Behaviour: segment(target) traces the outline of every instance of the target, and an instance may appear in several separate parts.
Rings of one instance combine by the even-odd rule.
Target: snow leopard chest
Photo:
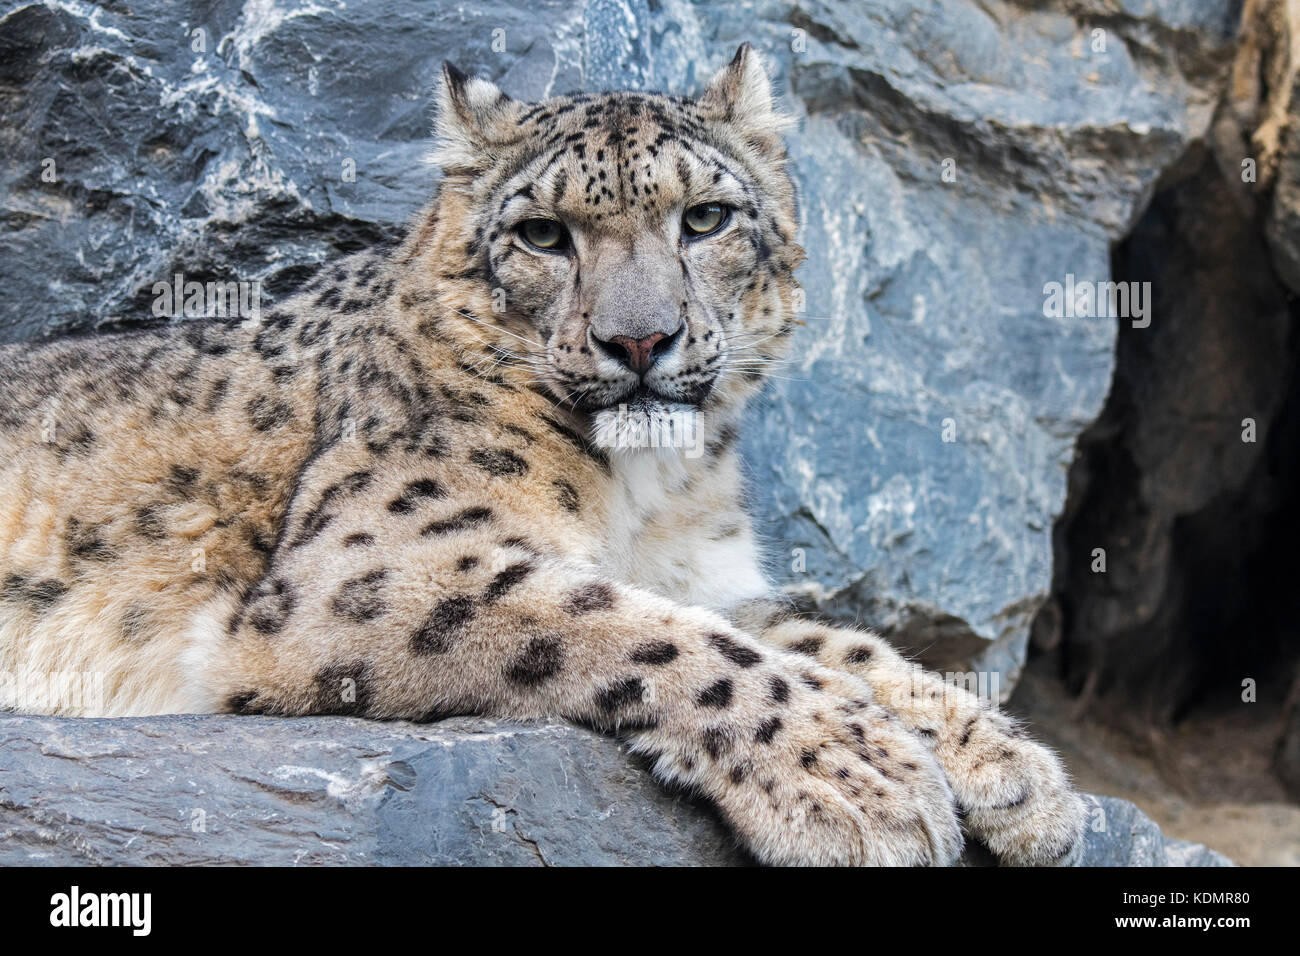
[[[617,578],[679,602],[702,606],[723,612],[747,600],[769,595],[770,588],[760,568],[759,551],[747,517],[739,505],[734,476],[675,454],[648,451],[613,455],[608,493],[608,514],[597,562]]]

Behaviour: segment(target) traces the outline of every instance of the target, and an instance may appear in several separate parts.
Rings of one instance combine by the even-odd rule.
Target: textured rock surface
[[[802,123],[791,144],[804,197],[807,311],[792,363],[756,415],[746,444],[775,573],[790,589],[827,609],[886,629],[945,668],[998,668],[1007,691],[1022,660],[1029,623],[1050,586],[1052,524],[1065,502],[1065,473],[1076,436],[1099,412],[1111,378],[1115,319],[1045,319],[1044,283],[1109,278],[1108,246],[1133,223],[1161,174],[1205,131],[1231,55],[1232,5],[1212,0],[1160,3],[867,0],[852,4],[757,1],[744,7],[677,0],[568,0],[523,4],[260,0],[181,3],[150,0],[102,9],[74,0],[0,4],[0,137],[7,161],[0,184],[0,342],[37,338],[148,316],[152,284],[182,271],[189,280],[263,280],[268,300],[286,292],[321,260],[396,232],[434,184],[422,162],[433,87],[443,57],[490,76],[520,98],[585,87],[695,88],[747,38],[769,53],[788,103]]]
[[[1157,825],[1132,803],[1117,798],[1086,795],[1090,807],[1091,821],[1080,855],[1072,861],[1073,865],[1109,867],[1152,866],[1232,866],[1232,862],[1222,855],[1202,845],[1165,836]]]
[[[809,324],[802,349],[750,446],[780,541],[806,550],[807,575],[792,575],[791,586],[846,617],[882,627],[937,666],[999,671],[1009,689],[1051,570],[1050,528],[1065,498],[1065,474],[1078,432],[1097,414],[1110,382],[1116,321],[1108,318],[1044,318],[1044,283],[1109,279],[1109,244],[1129,227],[1163,168],[1172,164],[1207,124],[1220,72],[1207,66],[1227,31],[1224,13],[1209,6],[1180,8],[1189,19],[1179,25],[1117,16],[1070,18],[1049,5],[1019,12],[1003,6],[864,4],[806,16],[826,27],[807,56],[792,58],[792,86],[807,117],[795,149],[809,195],[807,217]],[[1166,45],[1195,47],[1200,54],[1164,60],[1152,51]],[[954,161],[955,183],[940,179],[947,159]],[[1106,52],[1094,52],[1092,30],[1100,29]],[[1185,77],[1173,62],[1199,71]]]
[[[515,724],[460,718],[433,725],[385,724],[342,718],[302,719],[191,717],[106,721],[0,716],[0,864],[212,864],[736,865],[748,862],[709,808],[663,791],[615,741],[564,723]],[[1202,847],[1167,839],[1134,805],[1110,798],[1092,798],[1091,826],[1074,862],[1079,865],[1228,865],[1226,859]],[[962,862],[986,865],[988,856],[975,847]]]

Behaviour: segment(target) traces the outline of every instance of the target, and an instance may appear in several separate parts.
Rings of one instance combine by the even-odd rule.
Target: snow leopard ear
[[[510,97],[488,80],[468,76],[449,62],[443,62],[443,79],[438,96],[438,113],[435,125],[435,146],[431,160],[449,174],[478,171],[493,162],[493,147],[501,147],[519,138],[518,120],[523,105]]]
[[[780,154],[785,150],[780,136],[794,125],[793,119],[777,110],[773,102],[772,89],[761,57],[747,41],[739,47],[730,63],[716,74],[697,101],[705,115],[734,126],[749,143],[764,152]]]

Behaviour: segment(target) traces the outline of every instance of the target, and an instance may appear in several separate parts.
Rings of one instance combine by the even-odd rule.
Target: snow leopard
[[[327,715],[429,721],[452,715],[565,719],[621,736],[664,783],[709,800],[757,862],[812,865],[944,865],[956,861],[968,835],[1010,865],[1062,862],[1081,834],[1084,811],[1059,759],[990,702],[917,667],[876,634],[798,614],[768,579],[744,496],[738,445],[743,411],[790,348],[801,310],[797,196],[784,137],[790,128],[759,55],[745,44],[696,97],[623,90],[518,101],[489,81],[444,65],[432,157],[442,176],[400,240],[328,263],[297,292],[256,318],[186,320],[0,349],[0,661],[10,705],[51,673],[97,673],[103,681],[96,701],[49,700],[46,713],[109,716],[185,713]]]

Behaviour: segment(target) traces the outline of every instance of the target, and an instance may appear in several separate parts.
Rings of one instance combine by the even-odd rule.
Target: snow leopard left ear
[[[781,134],[794,126],[793,119],[777,110],[773,102],[772,89],[761,57],[747,41],[739,47],[730,63],[715,75],[698,102],[705,115],[733,125],[749,143],[764,152],[784,153]]]
[[[493,162],[493,147],[500,147],[519,138],[518,119],[524,105],[510,97],[488,80],[468,76],[449,62],[443,62],[443,78],[438,97],[438,114],[435,126],[435,147],[431,159],[448,174],[474,172],[485,168]]]

